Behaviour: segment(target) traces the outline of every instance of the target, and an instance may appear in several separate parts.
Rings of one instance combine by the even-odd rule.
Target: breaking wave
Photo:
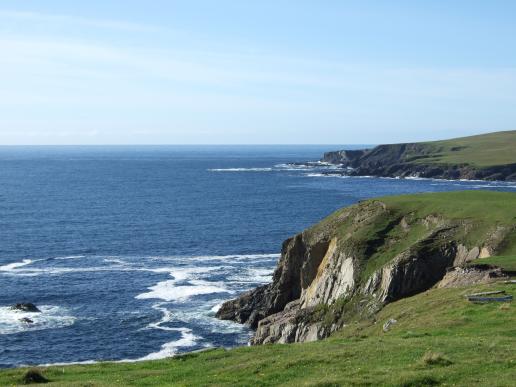
[[[76,319],[74,316],[70,315],[67,309],[61,307],[50,305],[43,305],[39,306],[41,313],[27,312],[13,309],[9,306],[4,306],[0,307],[0,335],[9,334],[46,329],[60,328],[72,325]],[[26,322],[28,318],[32,322],[30,323]]]

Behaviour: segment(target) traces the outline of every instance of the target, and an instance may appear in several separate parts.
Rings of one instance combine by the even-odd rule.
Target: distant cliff
[[[253,290],[225,303],[217,313],[217,317],[247,324],[256,330],[251,344],[300,342],[321,339],[348,323],[365,318],[372,318],[385,304],[423,291],[435,286],[449,286],[455,283],[465,284],[469,281],[488,281],[503,274],[499,270],[485,265],[480,269],[463,268],[467,262],[505,252],[516,252],[516,194],[478,191],[425,194],[391,197],[365,201],[338,211],[321,222],[284,242],[281,257],[271,283]]]
[[[439,178],[448,179],[499,180],[516,181],[516,131],[507,131],[441,141],[380,145],[371,149],[359,150],[342,150],[325,153],[322,160],[329,163],[342,165],[344,173],[351,175],[366,176]]]

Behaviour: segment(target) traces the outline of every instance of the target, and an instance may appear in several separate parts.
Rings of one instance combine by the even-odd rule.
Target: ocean
[[[366,198],[394,194],[471,189],[486,189],[516,192],[516,183],[328,176],[322,173],[334,167],[322,164],[300,165],[291,163],[319,160],[324,151],[346,148],[342,145],[326,146],[228,146],[0,147],[0,367],[86,362],[105,360],[130,361],[161,358],[184,352],[213,347],[232,347],[246,344],[252,333],[245,326],[213,318],[218,306],[241,292],[268,282],[278,259],[282,241],[316,222],[337,209]],[[33,302],[43,313],[23,313],[9,308],[17,302]],[[22,317],[29,317],[34,323],[21,322]]]

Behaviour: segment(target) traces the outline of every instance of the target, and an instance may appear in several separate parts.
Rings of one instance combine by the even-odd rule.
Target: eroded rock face
[[[448,271],[441,281],[437,285],[438,288],[444,288],[464,286],[483,283],[489,283],[504,278],[508,278],[502,271],[501,269],[487,265],[476,265],[471,267],[455,267]]]
[[[492,230],[478,240],[478,246],[469,246],[459,237],[467,234],[471,227],[468,221],[459,221],[432,214],[419,219],[412,213],[401,214],[391,210],[381,201],[368,201],[349,208],[284,242],[281,256],[271,284],[260,287],[224,304],[217,313],[217,317],[247,324],[256,330],[251,344],[303,342],[322,339],[346,324],[348,314],[361,314],[371,316],[387,303],[424,291],[432,287],[462,286],[477,281],[481,282],[491,280],[502,274],[495,270],[483,271],[461,268],[464,264],[497,250],[511,230],[501,227]]]
[[[349,295],[353,290],[355,286],[355,272],[354,267],[355,261],[353,257],[349,257],[345,254],[337,250],[337,239],[333,237],[325,254],[317,269],[317,273],[309,285],[302,292],[300,299],[300,307],[305,308],[323,303],[330,304],[343,295]]]
[[[390,302],[425,291],[437,283],[444,275],[447,267],[451,266],[457,254],[457,249],[454,243],[445,237],[452,231],[448,227],[437,230],[424,239],[413,246],[408,250],[401,253],[393,259],[393,261],[373,274],[364,286],[363,291],[374,296],[382,302]]]
[[[246,293],[234,300],[229,301],[223,304],[215,316],[221,319],[232,320],[246,324],[253,328],[257,327],[260,320],[272,314],[282,311],[289,302],[298,299],[301,295],[302,287],[310,285],[317,272],[318,267],[326,252],[329,242],[324,239],[313,242],[307,245],[302,234],[299,234],[283,242],[282,254],[277,267],[273,275],[273,282]]]

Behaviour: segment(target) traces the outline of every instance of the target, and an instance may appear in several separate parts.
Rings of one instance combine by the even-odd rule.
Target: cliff
[[[253,290],[225,303],[217,313],[217,317],[247,324],[256,330],[251,344],[302,342],[322,339],[350,322],[362,319],[374,319],[375,314],[386,304],[421,292],[433,287],[443,287],[482,281],[489,281],[504,274],[500,270],[488,265],[466,266],[469,262],[491,256],[516,253],[516,194],[478,191],[424,194],[388,197],[365,201],[338,211],[314,226],[283,242],[281,257],[271,283]]]
[[[381,145],[371,149],[359,150],[344,150],[325,153],[322,160],[330,163],[342,165],[346,170],[346,174],[362,176],[404,177],[414,176],[429,178],[499,180],[516,181],[516,131],[507,131],[440,141]]]

